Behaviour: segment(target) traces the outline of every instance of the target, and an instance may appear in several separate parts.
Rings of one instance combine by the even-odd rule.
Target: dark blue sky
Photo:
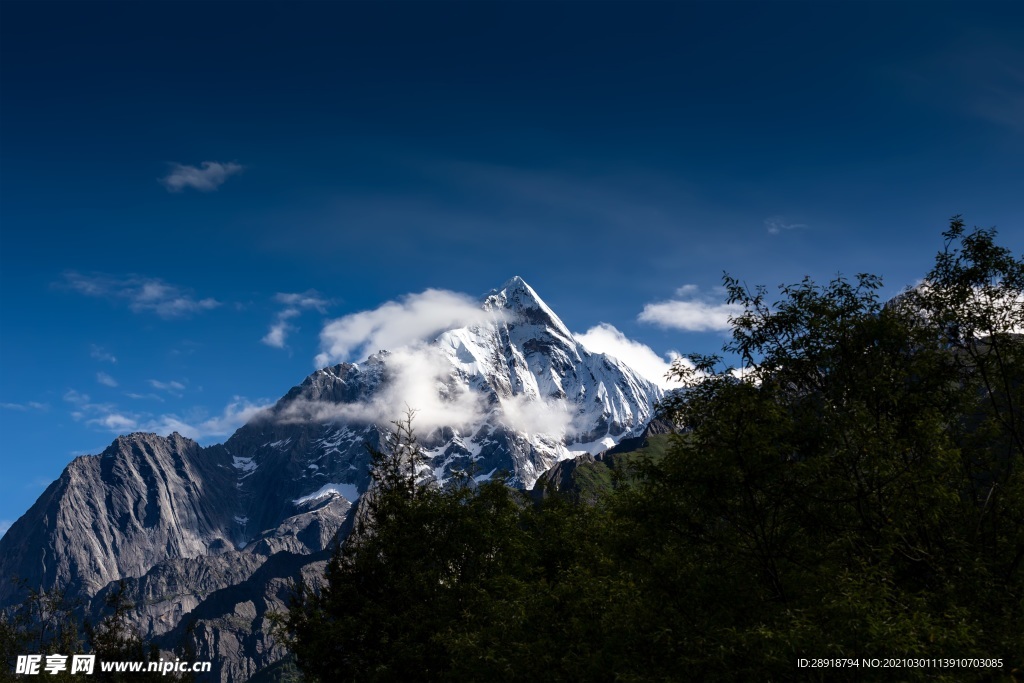
[[[0,431],[0,528],[23,512],[76,452],[97,452],[122,430],[179,428],[207,442],[219,440],[253,407],[275,399],[312,370],[324,323],[433,287],[478,296],[517,273],[530,282],[575,332],[609,325],[657,353],[712,351],[722,342],[719,283],[723,269],[756,285],[866,271],[882,274],[890,294],[922,277],[941,244],[940,234],[951,215],[1000,230],[1003,243],[1020,251],[1024,238],[1024,12],[1021,3],[863,2],[651,2],[65,3],[0,1]]]

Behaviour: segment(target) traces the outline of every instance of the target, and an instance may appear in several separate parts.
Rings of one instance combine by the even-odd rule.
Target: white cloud
[[[714,304],[698,301],[673,300],[645,305],[643,312],[639,315],[639,320],[666,327],[689,331],[725,331],[730,328],[729,319],[742,311],[738,306],[726,304]]]
[[[614,326],[606,323],[601,323],[582,334],[573,334],[576,339],[592,352],[607,354],[620,360],[645,378],[666,389],[680,386],[678,382],[665,378],[673,360],[679,357],[678,352],[670,352],[664,359],[646,345],[628,338]]]
[[[231,176],[239,173],[245,169],[242,165],[232,162],[225,163],[209,161],[204,161],[199,167],[176,163],[172,163],[170,173],[159,181],[171,192],[179,192],[188,187],[201,191],[206,192],[215,190]]]
[[[398,348],[387,355],[387,377],[384,386],[368,400],[360,403],[338,404],[326,402],[293,402],[279,416],[282,421],[302,421],[310,419],[322,421],[338,420],[385,424],[399,418],[407,405],[416,411],[415,423],[422,434],[443,426],[460,427],[472,425],[484,419],[483,397],[451,375],[452,366],[438,349],[421,345]]]
[[[90,355],[93,359],[98,360],[103,362],[116,363],[118,358],[106,351],[103,347],[93,344],[90,351]]]
[[[164,382],[153,379],[149,379],[149,384],[159,390],[178,395],[186,388],[183,383],[176,381]]]
[[[182,417],[174,413],[155,415],[117,411],[110,405],[86,405],[85,409],[97,415],[85,423],[119,434],[134,432],[151,432],[166,436],[175,431],[183,436],[197,440],[213,437],[221,437],[229,435],[250,420],[259,416],[271,405],[267,402],[253,403],[241,397],[235,396],[223,410],[221,414],[211,417]]]
[[[2,538],[10,528],[12,526],[13,522],[9,520],[0,520],[0,538]]]
[[[291,308],[304,309],[313,308],[323,313],[330,301],[320,297],[318,292],[314,290],[309,290],[304,293],[276,293],[274,300]]]
[[[699,291],[699,286],[695,284],[686,284],[679,287],[676,291],[676,296],[681,297],[691,297],[696,295]]]
[[[126,392],[124,396],[137,400],[155,400],[161,402],[165,400],[155,393],[151,393],[143,394],[135,392]]]
[[[88,414],[107,413],[114,411],[112,404],[102,404],[92,403],[90,396],[73,389],[68,389],[63,396],[63,399],[74,406],[75,410],[70,415],[76,420],[80,420]]]
[[[88,421],[88,424],[93,424],[118,433],[124,433],[138,431],[138,424],[136,420],[130,417],[117,413],[109,413],[100,417]]]
[[[211,298],[196,299],[187,291],[156,278],[145,278],[137,276],[117,277],[99,274],[93,275],[85,275],[75,272],[64,273],[64,285],[84,295],[115,300],[125,300],[133,313],[152,312],[164,318],[184,317],[220,306],[221,302]],[[93,357],[115,363],[116,359],[98,347],[93,347]]]
[[[280,320],[271,326],[267,334],[261,340],[262,343],[275,348],[284,348],[287,335],[293,328],[285,322]]]
[[[225,436],[230,434],[246,423],[265,413],[271,404],[267,402],[252,403],[242,397],[235,396],[232,400],[224,409],[220,415],[200,421],[193,429],[193,436],[179,430],[182,435],[197,439],[216,436]]]
[[[718,302],[707,296],[700,295],[699,290],[695,285],[685,285],[677,290],[675,299],[647,304],[639,315],[638,320],[658,325],[662,327],[696,332],[715,331],[728,331],[731,327],[729,319],[742,313],[743,309],[741,305]]]
[[[788,222],[783,216],[772,216],[764,220],[764,225],[769,233],[775,235],[779,234],[783,231],[787,231],[795,229],[801,229],[809,227],[805,224]]]
[[[102,372],[96,372],[96,381],[100,384],[110,387],[117,387],[118,385],[117,381],[113,377],[106,373]]]
[[[288,320],[299,316],[304,309],[314,309],[324,314],[329,301],[320,297],[318,292],[310,290],[304,293],[277,293],[274,298],[275,301],[286,306],[283,310],[279,311],[267,334],[261,339],[262,343],[275,348],[285,348],[288,334],[299,329],[288,323]]]
[[[428,339],[442,331],[455,327],[467,326],[484,321],[493,315],[483,310],[478,302],[468,296],[447,290],[429,289],[421,293],[407,295],[399,301],[388,302],[375,309],[347,315],[328,323],[321,331],[321,352],[316,358],[316,367],[323,367],[332,363],[365,359],[370,353],[385,349],[394,349]]]
[[[563,435],[573,422],[573,415],[566,401],[561,399],[529,398],[522,394],[500,399],[503,421],[514,430],[528,434]]]
[[[11,410],[24,411],[28,411],[32,410],[39,411],[45,411],[49,409],[49,404],[32,401],[24,403],[20,403],[4,402],[0,403],[0,408]]]

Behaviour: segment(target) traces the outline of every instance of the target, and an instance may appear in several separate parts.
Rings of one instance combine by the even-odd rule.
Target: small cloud
[[[159,181],[171,192],[179,192],[186,188],[191,188],[204,192],[214,191],[231,176],[239,173],[244,170],[243,166],[233,162],[223,163],[219,162],[205,161],[199,167],[176,163],[172,163],[170,173]]]
[[[200,409],[200,417],[183,417],[172,413],[160,415],[127,413],[113,410],[108,406],[104,406],[105,410],[93,418],[86,423],[118,434],[140,431],[152,432],[165,436],[175,431],[186,437],[199,440],[210,437],[222,437],[232,433],[244,424],[262,414],[271,404],[266,402],[260,403],[252,403],[241,397],[236,396],[229,402],[220,415],[204,418]]]
[[[276,293],[274,300],[291,308],[305,309],[310,308],[314,308],[323,314],[325,311],[325,307],[329,305],[330,301],[320,297],[318,292],[314,290],[309,290],[304,293]]]
[[[48,404],[32,401],[24,403],[16,403],[6,402],[0,403],[0,408],[19,411],[46,411],[50,408]]]
[[[204,420],[197,425],[197,435],[190,438],[200,438],[210,436],[223,436],[231,434],[243,425],[265,413],[272,404],[268,402],[252,403],[242,397],[235,396],[232,400],[224,409],[220,415]]]
[[[810,227],[805,224],[787,222],[783,216],[774,216],[765,219],[764,224],[769,234],[776,235],[782,232],[797,229],[804,229]]]
[[[628,338],[614,326],[606,323],[601,323],[582,334],[574,334],[574,337],[592,352],[606,354],[621,361],[645,378],[663,388],[679,387],[679,383],[665,378],[671,367],[671,362],[680,356],[677,352],[670,352],[664,359],[646,345]]]
[[[731,328],[730,319],[742,313],[742,307],[737,304],[722,303],[699,293],[695,285],[687,285],[677,290],[677,298],[645,305],[637,319],[642,322],[652,323],[662,327],[696,332],[719,331],[727,331]]]
[[[114,408],[111,404],[102,404],[92,403],[89,395],[73,389],[68,389],[63,396],[63,400],[73,405],[74,409],[70,414],[74,420],[79,421],[90,415],[105,414],[113,412]]]
[[[179,397],[186,387],[183,383],[176,381],[163,382],[151,378],[148,382],[154,388]]]
[[[573,424],[573,412],[570,406],[564,399],[546,398],[542,397],[532,399],[522,394],[499,398],[502,421],[516,431],[531,434],[564,435]]]
[[[101,417],[89,420],[88,424],[96,425],[118,433],[132,432],[137,431],[137,422],[133,419],[118,413],[109,413]]]
[[[306,293],[277,293],[274,298],[276,302],[284,304],[285,308],[278,313],[267,334],[261,339],[262,343],[275,348],[285,348],[288,334],[298,328],[288,323],[288,320],[299,316],[304,309],[314,309],[322,313],[326,312],[326,307],[331,302],[320,297],[318,292],[309,289]]]
[[[91,345],[90,356],[94,359],[103,362],[108,362],[114,364],[117,362],[117,358],[113,355],[105,350],[103,347],[93,344]]]
[[[89,395],[77,391],[73,389],[68,389],[63,396],[63,399],[68,402],[76,405],[80,405],[88,403],[90,399]]]
[[[96,372],[96,381],[101,384],[110,387],[117,387],[118,385],[117,381],[112,377],[108,374],[103,372]]]
[[[267,334],[261,340],[262,343],[275,348],[284,348],[287,334],[295,328],[280,320],[273,324]]]
[[[0,538],[2,538],[11,527],[13,523],[11,520],[0,520]]]
[[[315,359],[317,367],[323,367],[332,362],[363,359],[373,352],[384,349],[394,349],[428,339],[442,331],[456,327],[468,326],[488,319],[492,314],[483,310],[479,302],[463,294],[445,290],[429,289],[421,293],[407,295],[399,301],[388,302],[375,309],[347,315],[329,322],[321,331],[321,352]]]
[[[699,290],[699,286],[695,284],[685,284],[678,288],[675,293],[677,297],[682,297],[695,296]]]
[[[165,400],[155,393],[151,393],[143,394],[132,392],[126,392],[124,396],[137,400],[155,400],[161,402]]]
[[[400,415],[403,406],[415,406],[417,427],[423,434],[440,427],[465,427],[479,424],[488,411],[484,394],[474,391],[472,387],[459,381],[454,375],[450,360],[436,348],[420,344],[399,347],[388,354],[388,377],[380,389],[364,400],[346,403],[310,401],[299,399],[288,403],[276,416],[281,422],[334,421],[386,424]]]
[[[165,319],[184,317],[220,306],[221,302],[211,298],[196,299],[190,292],[156,278],[146,278],[138,276],[117,277],[100,274],[86,275],[72,271],[65,273],[62,285],[82,294],[93,297],[127,301],[130,310],[137,313],[152,312]],[[94,357],[103,356],[103,360],[116,363],[116,358],[104,352],[98,347],[94,347]]]

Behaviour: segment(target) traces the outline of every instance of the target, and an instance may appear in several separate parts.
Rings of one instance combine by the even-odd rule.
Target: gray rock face
[[[430,463],[424,475],[443,480],[458,468],[483,479],[505,470],[513,485],[527,488],[553,464],[588,452],[595,453],[640,433],[651,417],[661,390],[612,357],[587,351],[527,284],[517,277],[483,298],[479,319],[469,326],[444,331],[427,344],[375,354],[359,364],[344,363],[318,370],[221,444],[205,448],[179,435],[136,434],[120,437],[100,455],[77,458],[0,541],[0,607],[21,600],[11,576],[19,576],[35,589],[59,589],[86,601],[92,620],[103,614],[106,596],[122,581],[135,608],[134,623],[146,638],[156,638],[166,649],[183,638],[190,641],[200,659],[215,659],[216,681],[239,683],[284,654],[271,634],[268,613],[285,609],[289,580],[301,574],[314,581],[335,543],[347,533],[354,504],[369,485],[369,455],[365,446],[380,447],[386,431],[378,427],[400,416],[404,389],[436,391],[436,403],[413,423]]]
[[[231,492],[234,477],[222,449],[201,449],[196,443],[175,433],[165,438],[148,433],[120,437],[100,455],[76,458],[0,541],[0,606],[16,598],[14,585],[5,579],[15,575],[44,590],[71,587],[78,593],[91,596],[108,583],[126,576],[139,576],[158,563],[170,558],[189,558],[216,554],[232,548],[227,520],[232,503],[231,495],[210,495],[215,492]]]

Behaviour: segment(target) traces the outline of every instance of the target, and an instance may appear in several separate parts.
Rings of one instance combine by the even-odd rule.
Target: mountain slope
[[[148,636],[181,633],[190,622],[197,649],[219,659],[221,681],[240,681],[281,654],[266,634],[265,612],[277,605],[285,566],[292,574],[330,549],[358,497],[369,484],[367,445],[382,447],[388,421],[401,417],[407,405],[418,411],[413,425],[430,461],[425,475],[442,481],[459,469],[482,481],[503,471],[513,487],[530,488],[541,474],[560,461],[605,450],[624,439],[638,435],[650,419],[661,390],[615,358],[588,351],[527,283],[517,277],[483,297],[473,321],[403,347],[374,353],[360,363],[342,363],[318,370],[221,444],[205,448],[179,435],[135,434],[119,438],[100,455],[77,458],[0,541],[0,607],[18,601],[20,594],[8,577],[19,576],[35,589],[64,591],[90,601],[93,615],[102,612],[103,598],[121,578],[136,606],[135,623]],[[242,633],[231,613],[248,615],[252,633]],[[222,646],[229,635],[238,646]]]

